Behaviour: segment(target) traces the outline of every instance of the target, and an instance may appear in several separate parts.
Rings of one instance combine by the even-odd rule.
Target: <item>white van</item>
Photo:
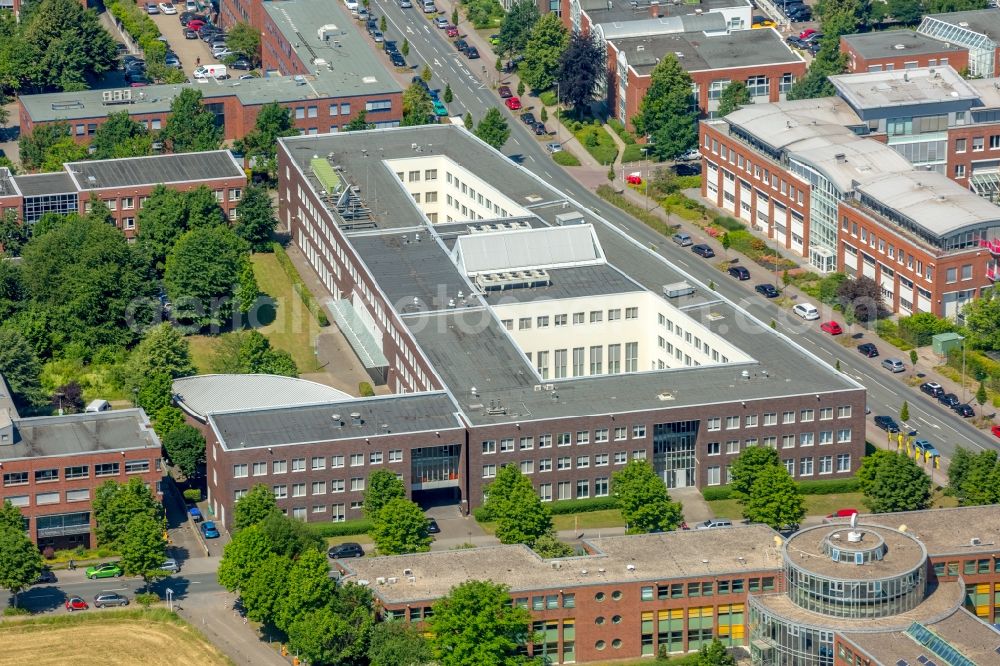
[[[97,413],[109,411],[111,410],[111,406],[107,400],[101,399],[96,399],[89,403],[85,409],[85,413]]]
[[[433,13],[437,13],[437,8],[433,0],[424,0],[423,5],[423,13],[428,14]]]
[[[356,0],[344,0],[344,3],[348,10],[355,12],[358,10],[359,4]]]
[[[193,73],[193,78],[201,80],[206,80],[210,78],[215,78],[217,79],[226,78],[228,74],[226,66],[221,64],[207,64],[196,67]]]
[[[806,320],[815,320],[820,318],[820,314],[817,308],[811,304],[807,303],[798,303],[793,308],[793,312],[799,316]]]

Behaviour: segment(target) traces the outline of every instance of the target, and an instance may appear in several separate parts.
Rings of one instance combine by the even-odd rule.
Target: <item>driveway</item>
[[[168,48],[178,55],[181,62],[183,72],[190,78],[195,67],[199,64],[212,64],[218,61],[212,56],[210,47],[200,39],[192,40],[185,39],[180,21],[180,10],[177,15],[154,15],[149,17],[155,22],[161,33],[168,41]],[[174,4],[178,9],[181,5]]]

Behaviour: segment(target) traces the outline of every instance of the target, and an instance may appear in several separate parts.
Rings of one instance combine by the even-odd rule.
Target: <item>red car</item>
[[[65,603],[66,610],[70,612],[77,610],[86,610],[90,608],[87,602],[80,597],[74,596],[68,599]]]
[[[508,86],[500,86],[498,89],[498,93],[500,97],[504,99],[511,98],[513,94]]]
[[[205,22],[197,19],[188,22],[187,29],[198,32],[197,31],[206,24]]]
[[[812,28],[808,28],[804,30],[799,34],[799,39],[805,40],[813,34],[817,32],[817,30]]]
[[[994,425],[991,427],[991,431],[995,436],[1000,437],[1000,425]]]
[[[518,96],[513,96],[512,97],[506,98],[505,101],[506,106],[512,111],[520,109],[522,106]]]
[[[642,185],[642,179],[640,175],[632,174],[626,175],[626,180],[628,184],[637,185]]]
[[[824,323],[820,325],[821,330],[825,331],[832,335],[838,335],[843,333],[843,329],[837,322],[833,321],[829,321]]]
[[[458,27],[451,25],[446,28],[446,35],[451,38],[457,37],[459,34]]]

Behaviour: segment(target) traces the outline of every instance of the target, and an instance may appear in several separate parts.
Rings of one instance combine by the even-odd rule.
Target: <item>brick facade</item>
[[[885,70],[883,71],[900,70],[915,67],[931,67],[949,65],[958,72],[968,67],[968,51],[960,50],[942,43],[940,51],[934,52],[907,53],[901,50],[902,55],[896,55],[877,57],[865,57],[846,40],[842,37],[840,41],[840,51],[848,56],[847,71],[853,73]]]

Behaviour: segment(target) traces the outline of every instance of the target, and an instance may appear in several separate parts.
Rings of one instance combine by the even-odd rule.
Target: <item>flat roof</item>
[[[509,587],[513,596],[522,591],[575,588],[589,586],[725,575],[741,576],[756,572],[781,572],[774,548],[775,531],[764,525],[739,525],[727,529],[674,531],[669,533],[622,536],[585,540],[584,544],[592,554],[576,557],[544,560],[523,544],[344,560],[340,562],[354,579],[368,581],[371,588],[385,603],[394,604],[434,600],[443,596],[453,587],[468,580],[485,578]],[[389,577],[397,578],[396,582],[388,584]]]
[[[914,30],[887,30],[845,35],[840,38],[854,51],[866,59],[890,58],[946,53],[964,53],[967,49],[960,46],[935,39]]]
[[[913,171],[913,165],[895,150],[880,141],[858,137],[847,129],[842,136],[829,135],[813,140],[804,140],[789,148],[789,156],[810,165],[825,174],[841,192],[849,192],[860,183],[865,183],[888,174],[895,174]]]
[[[269,409],[249,408],[241,411],[217,412],[209,415],[208,421],[218,435],[220,442],[230,450],[374,437],[381,435],[446,430],[462,427],[450,398],[441,392],[350,399],[310,405],[294,405]],[[357,413],[359,423],[351,417]]]
[[[627,22],[651,18],[651,7],[653,3],[649,0],[580,0],[581,9],[590,17],[592,24]],[[658,5],[658,9],[660,17],[698,14],[734,8],[745,8],[749,11],[751,6],[748,0],[696,0],[692,2],[670,3],[665,2]]]
[[[23,196],[28,197],[70,193],[76,194],[77,189],[70,176],[66,171],[50,173],[18,175],[13,177]]]
[[[859,516],[859,523],[871,522],[903,530],[921,541],[931,557],[955,554],[994,553],[1000,541],[1000,510],[996,505],[986,506],[974,506],[879,514],[863,514]],[[973,539],[978,539],[980,545],[974,545]]]
[[[829,135],[840,137],[852,132],[846,127],[861,124],[861,119],[845,101],[837,97],[820,98],[747,105],[725,116],[723,121],[715,121],[739,128],[776,150],[788,148],[801,141]]]
[[[641,76],[649,75],[665,54],[674,53],[684,70],[691,72],[695,71],[732,69],[789,63],[803,63],[803,58],[791,50],[774,28],[737,31],[714,35],[703,32],[689,32],[620,38],[614,38],[610,40],[619,51],[625,54],[629,65]]]
[[[1000,38],[1000,14],[991,7],[979,10],[973,10],[936,14],[926,14],[923,19],[933,19],[982,34],[997,42]]]
[[[1000,224],[1000,207],[959,185],[942,174],[931,171],[911,171],[902,173],[890,174],[859,185],[857,189],[887,207],[899,212],[932,235],[942,237],[979,227],[984,228],[994,227]]]
[[[619,38],[636,36],[698,31],[727,33],[728,27],[728,22],[723,14],[716,12],[664,16],[609,23],[599,23],[594,26],[594,32],[608,42]]]
[[[932,67],[924,67],[896,70],[833,75],[828,77],[840,96],[849,102],[854,108],[859,110],[918,105],[936,102],[956,103],[964,101],[971,102],[978,99],[978,92],[949,65]]]
[[[10,170],[5,167],[0,167],[0,196],[18,196],[20,192]]]
[[[282,103],[383,94],[401,93],[402,89],[370,46],[342,2],[322,2],[318,0],[285,0],[279,3],[264,3],[264,9],[311,73],[300,76],[266,73],[264,77],[242,80],[235,77],[224,81],[209,80],[203,83],[156,85],[124,91],[131,101],[108,103],[103,98],[108,89],[23,95],[18,98],[34,122],[68,121],[105,117],[109,114],[126,110],[132,115],[168,113],[173,99],[186,87],[196,87],[206,100],[235,96],[244,107],[276,102]],[[320,39],[320,27],[330,39]],[[329,117],[326,110],[321,110],[320,118]]]
[[[15,430],[14,445],[0,445],[0,460],[11,460],[55,456],[62,456],[97,452],[151,448],[159,455],[160,441],[150,425],[146,414],[139,408],[104,412],[16,419],[14,423]]]
[[[66,168],[81,190],[94,190],[108,188],[119,188],[161,183],[198,182],[226,178],[245,178],[246,174],[228,150],[161,155],[67,163]]]
[[[832,525],[826,524],[804,529],[787,538],[784,547],[786,557],[797,567],[822,576],[839,580],[878,580],[910,572],[921,566],[926,560],[926,550],[915,537],[888,527],[858,521],[857,528],[852,530],[842,525]],[[835,561],[824,549],[824,544],[839,548],[843,552],[862,552],[872,549],[885,548],[882,556],[860,565],[850,562]],[[860,541],[852,544],[848,537],[849,532],[862,535]]]
[[[172,392],[176,400],[192,415],[203,418],[210,413],[249,409],[266,409],[292,405],[330,402],[350,399],[351,396],[337,389],[315,382],[297,378],[266,374],[207,374],[173,379]]]
[[[361,185],[361,196],[372,210],[377,230],[347,232],[347,240],[374,276],[376,284],[404,320],[420,348],[469,421],[476,424],[650,410],[835,391],[861,391],[858,384],[719,295],[525,169],[457,126],[434,125],[418,127],[286,138],[279,141],[306,175],[313,155],[330,155],[350,185]],[[662,285],[690,281],[697,293],[669,303],[752,357],[749,361],[590,377],[542,380],[487,305],[645,290],[660,298]],[[554,225],[557,215],[575,212],[593,229],[604,255],[605,265],[550,270],[551,287],[505,291],[483,297],[447,256],[467,224],[431,225],[424,220],[392,169],[380,167],[388,159],[444,155],[485,182],[498,184],[507,199],[538,216],[535,220]],[[500,401],[507,413],[489,413],[489,402]],[[343,221],[334,210],[326,213],[340,225]],[[537,391],[539,384],[552,385],[553,390]],[[471,397],[471,387],[478,388],[479,397]]]
[[[973,663],[984,665],[998,663],[1000,646],[1000,632],[970,613],[964,608],[959,608],[940,621],[929,623],[924,626]],[[904,661],[912,666],[923,664],[919,659],[922,655],[937,663],[950,663],[914,639],[905,631],[892,632],[867,632],[847,633],[845,637],[883,664],[896,664]]]

